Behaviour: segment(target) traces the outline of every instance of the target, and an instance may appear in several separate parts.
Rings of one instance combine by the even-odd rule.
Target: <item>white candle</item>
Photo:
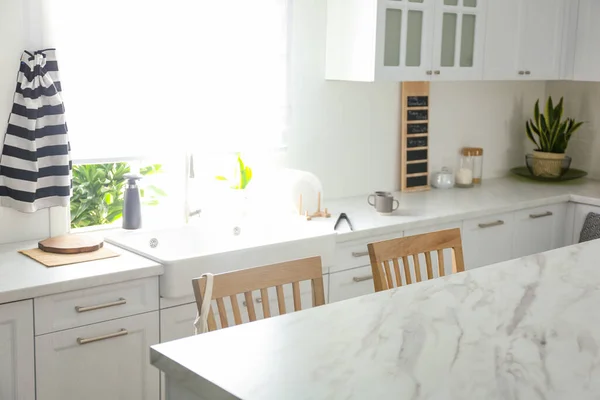
[[[473,180],[473,173],[470,169],[464,168],[462,168],[457,171],[456,176],[456,183],[464,185],[468,185],[472,184]]]

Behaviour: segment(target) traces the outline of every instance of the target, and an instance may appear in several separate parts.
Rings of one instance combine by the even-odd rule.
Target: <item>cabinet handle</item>
[[[518,74],[521,75],[525,75],[525,71],[519,71]]]
[[[81,313],[100,309],[112,307],[126,304],[126,299],[122,298],[119,298],[118,300],[114,302],[97,305],[91,306],[76,306],[75,308],[76,312]]]
[[[89,338],[78,338],[76,342],[80,345],[84,345],[90,343],[109,339],[123,336],[128,335],[128,331],[126,329],[122,329],[117,332],[100,336]]]
[[[553,215],[553,212],[549,211],[541,214],[531,214],[528,216],[532,219],[536,219],[551,216]]]
[[[368,276],[356,277],[352,277],[353,281],[357,283],[366,281],[374,279],[372,275],[366,275]]]
[[[429,70],[427,71],[426,72],[427,75],[432,75],[433,73],[433,71]]]
[[[437,70],[433,73],[436,75],[440,75],[441,73],[441,71]]]
[[[260,304],[261,302],[262,304],[262,298],[258,298],[254,300],[256,301],[255,302]],[[246,301],[242,301],[244,302],[242,303],[244,307],[247,307],[247,303]]]
[[[531,75],[531,71],[525,71],[525,75]]]
[[[488,223],[478,224],[479,228],[481,228],[483,229],[497,226],[504,225],[505,222],[501,220],[499,220],[494,222]]]
[[[352,252],[352,257],[357,258],[364,257],[369,255],[368,251],[364,252]]]

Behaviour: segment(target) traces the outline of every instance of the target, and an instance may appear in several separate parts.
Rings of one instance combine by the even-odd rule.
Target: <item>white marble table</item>
[[[343,399],[600,399],[600,240],[556,250],[398,289],[362,297],[313,309],[154,346],[151,350],[151,362],[167,374],[168,388],[176,399],[242,399],[246,400]]]

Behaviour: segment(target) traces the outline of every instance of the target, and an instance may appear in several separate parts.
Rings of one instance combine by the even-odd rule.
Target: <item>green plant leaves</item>
[[[246,166],[241,157],[241,153],[237,153],[236,164],[237,162],[237,167],[234,172],[234,176],[232,180],[234,183],[230,187],[237,190],[241,189],[245,189],[250,182],[252,178],[252,169],[248,166]],[[229,179],[220,175],[215,177],[216,180],[223,181],[229,181]]]
[[[122,217],[124,198],[124,174],[131,172],[128,163],[114,163],[108,164],[73,165],[73,191],[70,208],[71,214],[71,228],[77,228],[99,225],[109,224]],[[148,201],[154,204],[158,204],[157,197],[166,196],[165,191],[154,186],[149,186],[146,191],[150,192]],[[150,175],[162,172],[162,165],[154,164],[140,169],[141,175]]]
[[[533,120],[526,121],[526,135],[536,146],[536,150],[545,152],[558,153],[565,153],[569,141],[573,133],[580,128],[583,122],[576,123],[573,119],[562,120],[564,111],[564,98],[561,98],[555,107],[550,96],[545,105],[544,114],[540,113],[539,99],[535,102]]]

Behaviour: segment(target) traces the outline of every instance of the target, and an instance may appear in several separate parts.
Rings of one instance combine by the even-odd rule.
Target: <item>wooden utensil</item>
[[[64,235],[43,240],[38,243],[39,249],[45,252],[61,254],[75,254],[92,252],[98,250],[103,247],[103,240],[101,237],[93,235]]]

